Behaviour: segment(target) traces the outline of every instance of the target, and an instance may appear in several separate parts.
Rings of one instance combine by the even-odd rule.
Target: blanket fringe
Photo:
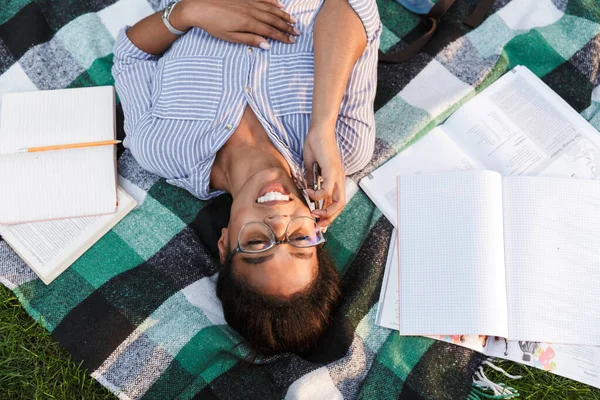
[[[468,400],[497,399],[510,399],[519,397],[519,394],[517,390],[503,383],[495,383],[488,378],[483,371],[483,365],[486,365],[495,370],[500,372],[510,379],[520,379],[522,376],[513,375],[509,374],[501,368],[486,360],[482,364],[474,375],[473,379],[472,390],[468,397]],[[493,394],[486,393],[485,391],[489,391],[491,390]]]

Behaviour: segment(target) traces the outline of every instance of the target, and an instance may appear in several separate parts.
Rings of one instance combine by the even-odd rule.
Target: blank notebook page
[[[519,340],[590,345],[600,345],[600,181],[563,178],[525,177],[504,177],[504,199],[506,262],[510,337]]]
[[[3,193],[0,197],[0,222],[4,224],[112,213],[116,210],[116,179],[115,146],[109,146],[30,153],[10,154],[21,148],[110,140],[115,139],[114,100],[114,89],[110,87],[95,87],[91,88],[6,94],[3,98],[0,128],[0,166],[0,183]]]
[[[399,243],[400,333],[404,335],[433,335],[484,334],[500,336],[507,336],[506,300],[502,214],[502,183],[500,174],[489,171],[466,171],[438,174],[406,176],[398,177],[399,219],[398,225]]]

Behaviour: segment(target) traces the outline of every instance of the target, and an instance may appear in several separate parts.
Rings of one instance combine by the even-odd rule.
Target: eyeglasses
[[[317,246],[326,242],[326,240],[321,229],[313,219],[309,217],[295,217],[290,220],[286,228],[284,240],[278,240],[272,229],[265,223],[256,221],[247,223],[243,225],[238,235],[238,242],[236,248],[233,250],[232,255],[238,252],[249,253],[260,253],[268,250],[274,247],[275,245],[288,244],[298,248],[305,248]]]

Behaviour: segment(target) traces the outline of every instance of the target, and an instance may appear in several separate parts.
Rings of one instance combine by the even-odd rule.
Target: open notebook
[[[2,114],[0,124],[0,182],[2,189],[0,200],[0,223],[7,224],[54,219],[106,214],[115,212],[117,199],[116,186],[116,146],[93,147],[31,153],[13,153],[24,148],[110,140],[115,140],[115,97],[113,86],[99,87],[5,94],[2,103]]]
[[[597,297],[600,284],[600,181],[575,179],[519,176],[503,177],[494,171],[462,171],[445,173],[398,176],[398,182],[399,330],[402,335],[458,335],[481,334],[517,340],[592,345],[600,345],[600,304]]]
[[[0,225],[0,235],[46,284],[50,283],[70,266],[136,206],[137,202],[126,192],[118,186],[118,207],[115,213],[97,216],[92,216],[68,219],[52,220],[10,225]]]
[[[498,357],[507,359],[544,370],[582,382],[600,388],[600,347],[526,341],[509,341],[496,336],[491,337],[479,335],[438,335],[431,338],[470,348],[491,357]],[[376,324],[390,329],[398,330],[399,318],[398,264],[397,241],[396,229],[394,229],[391,239],[381,291],[378,310],[375,321]],[[533,284],[534,291],[537,286]],[[535,315],[535,311],[530,313]]]

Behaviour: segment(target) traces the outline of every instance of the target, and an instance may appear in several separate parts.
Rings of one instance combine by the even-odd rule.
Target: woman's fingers
[[[331,196],[331,193],[329,193],[324,189],[323,189],[316,191],[312,189],[308,188],[307,187],[306,191],[310,199],[314,201],[319,201]]]
[[[264,3],[269,4],[280,9],[281,9],[285,7],[285,5],[278,0],[253,0],[257,3]]]
[[[254,20],[251,24],[250,22],[247,31],[268,38],[282,42],[287,43],[295,43],[295,39],[291,38],[291,37],[272,26],[258,20]]]
[[[277,7],[265,2],[257,2],[255,5],[256,9],[264,12],[269,13],[289,24],[294,24],[298,22],[297,19],[281,9],[281,8]]]
[[[317,200],[318,199],[313,199],[313,196],[315,196],[315,191],[311,189],[306,189],[307,194],[312,201],[316,204],[318,203],[320,205],[319,209],[325,209],[329,207],[333,202],[332,197],[329,195],[325,195],[325,197],[323,197]]]
[[[319,219],[317,222],[317,226],[323,230],[323,233],[325,233],[327,228],[331,225],[337,216],[336,214],[334,217],[323,219]]]
[[[333,202],[328,208],[320,210],[313,210],[312,215],[318,218],[317,225],[322,228],[329,226],[339,215],[342,211],[344,207],[344,204],[340,202]]]
[[[325,198],[328,204],[330,202],[326,208],[313,210],[311,214],[316,218],[319,218],[318,225],[321,227],[325,227],[332,223],[335,218],[339,215],[345,206],[345,195],[344,191],[343,186],[336,185],[335,189],[333,192],[333,196],[329,198]]]
[[[344,206],[344,201],[334,201],[326,208],[313,210],[312,213],[314,216],[322,219],[325,218],[330,218],[339,214],[343,210]]]
[[[284,20],[268,12],[259,11],[255,11],[253,16],[258,20],[270,26],[275,28],[280,31],[289,35],[299,35],[301,32],[291,25]]]
[[[230,33],[227,40],[234,43],[240,43],[249,46],[255,47],[259,47],[265,49],[269,49],[270,45],[267,40],[263,37],[254,34],[248,33],[241,33],[238,32],[234,33]]]
[[[322,201],[322,206],[319,208],[323,209],[326,209],[332,205],[333,204],[333,200],[331,196],[328,197],[327,197],[323,200]]]
[[[324,182],[321,189],[316,191],[312,189],[308,188],[306,189],[307,195],[314,201],[325,200],[326,203],[331,203],[336,202],[340,200],[345,201],[345,194],[343,190],[344,187],[343,178],[340,183],[336,183],[335,180],[329,179],[327,177],[323,177]],[[331,183],[333,180],[333,184]]]

